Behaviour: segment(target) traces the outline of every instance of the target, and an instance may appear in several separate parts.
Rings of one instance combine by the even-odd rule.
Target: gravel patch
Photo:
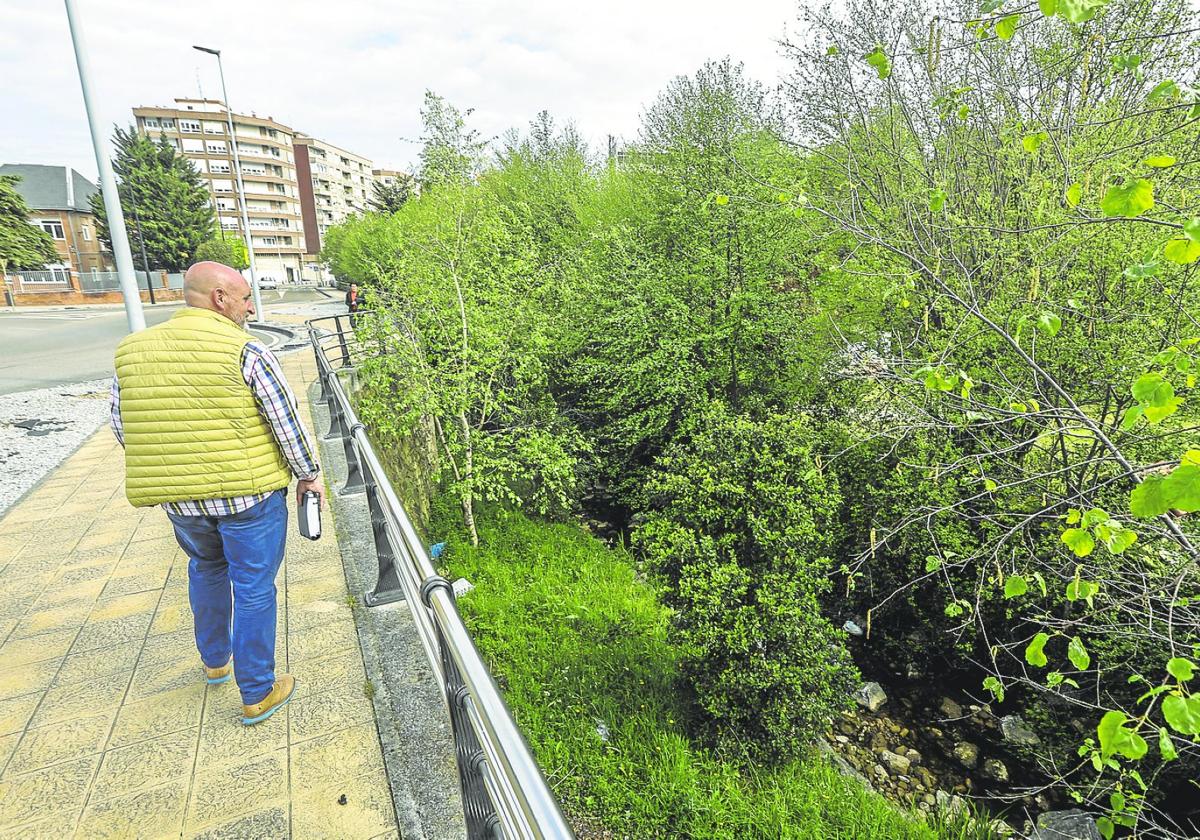
[[[109,419],[108,397],[110,380],[104,379],[4,395],[0,397],[0,472],[5,478],[0,484],[0,515],[26,492],[59,464]]]

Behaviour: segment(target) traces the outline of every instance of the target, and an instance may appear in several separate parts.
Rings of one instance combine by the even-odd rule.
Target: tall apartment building
[[[310,136],[298,135],[294,138],[296,166],[301,189],[302,218],[305,234],[307,261],[314,265],[327,229],[353,214],[366,212],[372,189],[372,162],[366,158]]]
[[[293,140],[297,132],[269,117],[234,113],[233,122],[244,187],[247,214],[258,275],[275,277],[279,282],[295,282],[304,277],[303,262],[305,242],[301,216],[301,187],[297,177]],[[207,183],[220,228],[244,236],[225,103],[215,99],[176,99],[173,107],[136,107],[133,111],[138,131],[152,138],[165,136],[195,165]]]

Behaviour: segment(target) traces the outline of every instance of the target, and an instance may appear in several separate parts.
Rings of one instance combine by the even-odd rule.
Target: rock
[[[929,727],[925,730],[928,735],[936,740],[941,740],[946,736],[943,730],[937,727]]]
[[[893,774],[906,774],[910,768],[910,761],[906,757],[890,751],[884,751],[880,756],[881,761]]]
[[[932,793],[927,793],[922,796],[921,800],[924,804],[932,806],[936,804],[936,801]]]
[[[924,787],[930,790],[934,790],[938,788],[937,779],[931,771],[924,767],[917,767],[915,771],[916,776]]]
[[[885,726],[888,731],[894,734],[899,735],[901,731],[901,727],[891,719],[887,719],[885,722]]]
[[[603,742],[608,743],[610,740],[610,731],[605,721],[599,718],[594,719],[596,733]]]
[[[1049,812],[1039,815],[1035,831],[1029,840],[1101,840],[1101,836],[1091,815],[1077,809]]]
[[[1009,774],[1006,765],[1000,760],[993,758],[987,758],[983,764],[982,773],[985,777],[1001,783],[1005,783],[1009,781]]]
[[[877,732],[872,735],[870,742],[871,751],[878,753],[888,750],[889,746],[887,739],[882,733]]]
[[[998,818],[993,820],[989,823],[989,827],[994,835],[1002,840],[1013,837],[1017,832],[1015,828],[1003,820]]]
[[[952,752],[955,759],[961,764],[968,769],[973,769],[978,765],[979,752],[979,748],[970,742],[960,741],[954,745]]]
[[[1041,741],[1039,737],[1023,720],[1019,715],[1007,715],[1000,719],[1000,727],[1003,739],[1007,742],[1019,746],[1031,747],[1040,745]]]
[[[910,731],[905,727],[901,726],[898,730],[898,734],[903,738],[907,738],[910,734]]]
[[[961,705],[949,697],[943,697],[938,710],[947,718],[961,718],[963,715],[963,710]]]
[[[858,624],[851,620],[848,620],[844,623],[843,628],[850,636],[861,637],[865,634],[863,630]]]
[[[887,776],[887,772],[885,768],[880,764],[875,764],[873,768],[873,773],[881,779],[885,779]]]
[[[939,790],[935,794],[935,801],[938,808],[952,814],[959,812],[965,807],[965,801],[962,797]]]
[[[921,754],[915,749],[910,748],[902,751],[902,754],[909,760],[912,765],[919,765],[922,760]]]
[[[852,721],[843,718],[837,722],[836,726],[839,731],[845,735],[853,735],[857,733],[857,728]]]
[[[876,711],[887,701],[887,697],[881,686],[876,682],[868,682],[859,689],[855,696],[855,698],[859,705],[872,712]]]
[[[911,662],[907,664],[905,674],[909,680],[918,680],[922,675],[922,671],[919,666]]]
[[[849,738],[845,735],[839,734],[839,735],[834,736],[834,741],[840,745],[845,745],[849,743]]]

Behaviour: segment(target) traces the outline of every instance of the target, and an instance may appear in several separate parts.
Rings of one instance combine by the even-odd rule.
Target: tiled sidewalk
[[[162,510],[131,508],[122,494],[122,449],[104,428],[0,521],[0,838],[204,837],[209,838],[399,837],[338,547],[331,523],[318,543],[300,538],[290,519],[286,564],[280,574],[277,667],[297,676],[297,694],[288,706],[263,724],[243,728],[236,685],[205,686],[192,636],[185,560]],[[305,394],[314,372],[310,353],[285,356],[284,365],[311,429]]]

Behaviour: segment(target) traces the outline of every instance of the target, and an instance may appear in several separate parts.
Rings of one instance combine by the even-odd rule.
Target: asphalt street
[[[109,377],[113,372],[113,353],[118,342],[127,332],[124,308],[75,307],[45,311],[0,310],[0,395]],[[340,298],[329,298],[311,287],[262,292],[265,315],[269,322],[272,309],[316,304],[319,309],[333,306]],[[178,308],[180,304],[160,304],[143,306],[147,325],[157,324],[169,318]],[[263,332],[260,337],[270,346],[279,340],[279,335]],[[339,304],[336,311],[345,311]]]

